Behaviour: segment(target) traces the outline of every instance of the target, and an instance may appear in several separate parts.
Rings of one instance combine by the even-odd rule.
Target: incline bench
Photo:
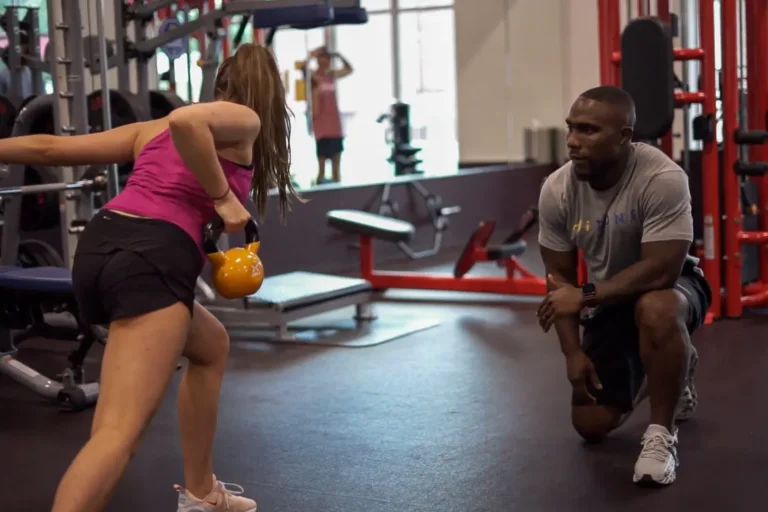
[[[341,209],[329,211],[326,216],[328,226],[348,234],[359,237],[360,257],[360,276],[371,284],[373,290],[402,289],[420,289],[427,290],[540,296],[546,294],[546,284],[544,280],[527,269],[518,258],[525,253],[527,245],[523,237],[538,219],[538,211],[531,209],[523,215],[521,226],[505,239],[501,245],[488,246],[496,224],[493,220],[481,222],[471,235],[454,267],[453,274],[437,273],[375,270],[373,239],[394,243],[409,243],[415,234],[415,226],[406,221],[358,210]],[[493,262],[506,269],[505,276],[467,275],[476,262]]]
[[[70,269],[55,267],[22,268],[18,267],[0,267],[0,374],[7,375],[38,394],[73,410],[82,410],[96,404],[100,385],[96,382],[85,384],[83,377],[83,363],[90,348],[100,337],[95,329],[81,325],[73,294]],[[36,336],[43,337],[77,339],[80,346],[69,355],[71,366],[64,371],[59,380],[50,379],[16,359],[16,341]],[[77,329],[57,328],[48,324],[44,316],[47,311],[66,311],[77,319]],[[20,337],[12,331],[24,331]]]

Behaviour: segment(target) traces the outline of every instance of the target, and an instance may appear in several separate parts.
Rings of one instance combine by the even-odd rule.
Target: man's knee
[[[650,291],[639,298],[635,306],[635,320],[641,333],[658,334],[653,338],[666,339],[669,333],[675,330],[685,329],[685,319],[687,315],[688,306],[686,298],[678,291],[674,289]]]
[[[621,425],[624,414],[620,410],[598,405],[593,405],[589,406],[572,406],[572,424],[577,433],[588,442],[599,442],[604,438],[612,431]]]

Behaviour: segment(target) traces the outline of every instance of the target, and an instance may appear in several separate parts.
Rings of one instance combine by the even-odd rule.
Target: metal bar
[[[271,1],[257,0],[234,0],[224,4],[221,9],[202,15],[195,20],[188,22],[155,37],[137,42],[133,48],[142,53],[151,53],[168,43],[190,35],[205,28],[210,24],[233,15],[250,14],[256,10],[266,10],[284,7],[306,7],[310,5],[328,5],[328,0],[275,0]]]
[[[745,295],[740,298],[741,305],[744,307],[757,307],[764,306],[768,301],[768,291],[764,291],[753,295]]]
[[[81,30],[82,22],[80,9],[75,7],[71,2],[64,0],[65,10],[65,21],[71,27],[78,27],[78,29],[71,28],[68,32],[69,38],[67,52],[63,57],[70,61],[69,73],[67,79],[67,90],[72,100],[68,102],[70,110],[70,124],[73,129],[70,133],[74,135],[84,135],[90,132],[88,120],[88,111],[85,78],[86,69],[84,64],[83,39]],[[85,167],[72,167],[75,171],[75,178],[79,179]]]
[[[174,5],[178,3],[178,0],[154,0],[150,3],[135,3],[128,8],[128,13],[136,19],[146,21],[152,20],[154,14],[161,10]]]
[[[34,57],[35,60],[40,59],[42,65],[40,42],[39,19],[39,8],[28,8],[26,20],[29,25],[28,38],[29,43],[27,52],[30,57]],[[34,96],[44,94],[43,78],[42,71],[49,72],[50,67],[47,62],[42,66],[38,67],[29,65],[31,59],[27,57],[26,62],[31,71],[32,93]]]
[[[681,106],[693,104],[699,104],[703,103],[706,99],[706,94],[703,92],[685,92],[675,91],[675,100],[677,107]]]
[[[650,16],[650,0],[638,0],[637,5],[638,3],[638,17],[643,17]]]
[[[390,17],[391,21],[391,34],[392,38],[391,43],[392,59],[393,57],[392,72],[393,97],[397,103],[402,101],[402,91],[401,62],[402,58],[400,48],[400,23],[399,0],[392,0],[392,6],[394,14]],[[505,9],[505,17],[509,15],[509,11]]]
[[[223,18],[229,15],[220,10],[202,15],[196,19],[179,25],[179,26],[168,31],[160,34],[150,39],[145,39],[138,41],[134,44],[134,48],[137,52],[150,54],[156,51],[163,46],[171,42],[191,35],[206,28],[210,23]]]
[[[723,145],[724,163],[723,167],[724,221],[725,299],[726,297],[725,314],[729,317],[738,317],[742,316],[741,289],[741,253],[736,233],[742,230],[742,217],[740,209],[739,176],[732,170],[738,159],[738,147],[732,137],[739,125],[738,48],[738,31],[737,0],[721,0],[723,84],[721,93],[723,109]]]
[[[702,266],[706,278],[712,290],[712,302],[708,313],[718,319],[722,314],[721,281],[721,223],[719,161],[717,137],[713,136],[710,140],[705,142],[702,147],[702,203],[704,250]],[[715,39],[714,0],[701,0],[699,12],[700,42],[704,55],[701,61],[701,89],[705,96],[701,115],[710,116],[713,130],[717,113],[716,100]],[[729,170],[725,174],[734,174]]]
[[[737,233],[737,240],[742,243],[768,243],[768,231],[744,231]]]
[[[103,127],[103,131],[107,131],[112,128],[111,121],[111,113],[110,90],[108,71],[108,64],[106,40],[103,18],[104,18],[104,7],[103,0],[96,0],[97,24],[97,32],[100,67],[100,80],[102,101]],[[117,164],[114,163],[108,166],[108,198],[115,198],[119,192],[119,174]]]
[[[149,61],[151,56],[140,55],[135,62],[137,89],[137,98],[147,113],[151,111],[151,105],[149,95]],[[144,20],[136,20],[134,24],[136,37],[135,42],[136,49],[145,42],[147,41],[147,34],[148,22]],[[155,49],[146,53],[153,56]],[[170,66],[174,65],[172,60]]]
[[[690,105],[682,105],[683,117],[683,135],[682,164],[684,169],[688,172],[690,171],[690,158],[691,112]],[[683,48],[688,48],[692,46],[689,32],[690,24],[688,21],[689,14],[688,9],[687,0],[680,0],[680,28],[681,44]],[[684,92],[691,92],[690,79],[691,74],[690,69],[689,62],[685,62],[682,66],[682,79]],[[668,16],[669,14],[669,4],[668,0],[658,0],[659,11],[663,12],[665,8]]]
[[[600,83],[603,85],[612,85],[614,70],[612,66],[610,58],[614,50],[611,35],[611,20],[610,16],[612,0],[598,0],[598,27],[600,70]]]
[[[676,48],[674,51],[674,61],[681,61],[700,60],[704,58],[705,54],[704,50],[701,48]],[[611,62],[616,65],[621,64],[621,53],[618,51],[614,51],[611,55]]]
[[[104,182],[101,180],[83,180],[72,183],[53,183],[4,188],[0,188],[0,197],[35,194],[39,193],[56,192],[74,190],[87,189]]]
[[[668,23],[671,21],[670,15],[670,11],[669,0],[657,0],[657,16],[661,19]]]
[[[17,105],[25,98],[21,98],[21,76],[22,64],[19,27],[18,7],[10,6],[6,8],[8,25],[6,35],[8,42],[8,66],[10,74],[10,90],[8,96],[11,101]]]
[[[768,31],[768,3],[764,1],[751,1],[746,3],[746,21],[748,66],[747,73],[747,93],[749,126],[757,130],[766,130],[766,115],[768,115],[768,107],[766,79],[768,79],[768,66],[765,61],[768,57]],[[758,193],[759,217],[760,221],[759,225],[761,230],[768,230],[768,177],[761,176],[754,179]],[[764,282],[768,282],[768,245],[763,245],[759,252],[759,271],[760,279]],[[768,146],[762,145],[750,147],[750,159],[754,161],[768,161]]]
[[[125,6],[123,0],[114,0],[115,34],[116,48],[114,57],[117,69],[117,84],[130,84],[130,74],[125,54],[125,44],[127,39],[126,28],[126,19],[124,15]]]
[[[272,0],[268,1],[260,0],[232,0],[223,4],[221,10],[228,14],[243,14],[257,10],[268,10],[277,8],[296,7],[307,7],[313,5],[331,5],[328,0]]]
[[[671,21],[670,17],[669,4],[668,0],[658,0],[657,5],[657,17],[669,26]],[[661,138],[661,145],[663,152],[672,158],[674,158],[673,154],[674,150],[673,137],[672,128]],[[650,5],[647,14],[650,15]]]

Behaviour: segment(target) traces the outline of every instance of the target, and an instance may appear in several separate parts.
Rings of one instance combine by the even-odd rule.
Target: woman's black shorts
[[[73,287],[83,321],[92,325],[105,325],[119,319],[134,317],[164,308],[181,301],[192,313],[195,296],[196,281],[203,267],[203,258],[196,244],[186,232],[174,224],[161,220],[131,217],[102,209],[88,224],[78,243],[73,266]]]

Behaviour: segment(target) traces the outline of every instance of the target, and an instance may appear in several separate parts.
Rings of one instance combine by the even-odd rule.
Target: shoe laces
[[[642,441],[643,449],[641,455],[644,458],[651,458],[661,462],[666,462],[667,458],[672,452],[676,440],[674,436],[660,432],[654,432],[652,433],[646,433],[643,437]]]
[[[221,493],[224,497],[226,509],[229,510],[230,506],[230,497],[234,495],[240,495],[244,494],[245,490],[243,487],[237,484],[218,481],[217,486]]]

